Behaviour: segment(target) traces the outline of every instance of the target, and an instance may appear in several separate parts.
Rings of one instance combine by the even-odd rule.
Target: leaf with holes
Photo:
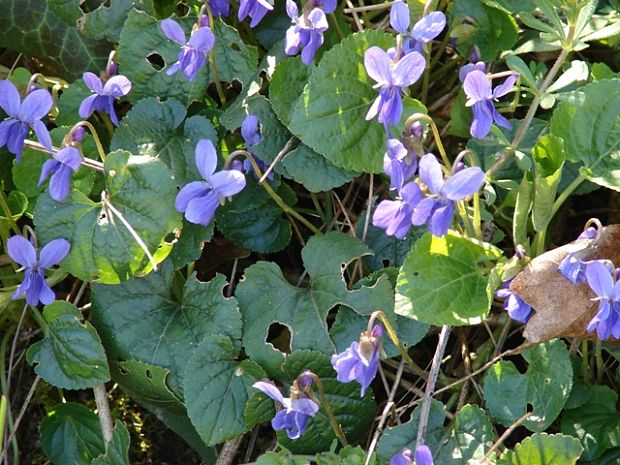
[[[111,361],[111,371],[113,380],[119,384],[123,391],[142,406],[151,412],[161,421],[185,440],[193,450],[199,453],[206,463],[213,463],[216,457],[214,449],[205,446],[188,418],[186,408],[182,402],[169,388],[167,382],[170,373],[167,369],[133,360]]]
[[[213,335],[205,339],[192,353],[187,364],[184,380],[185,401],[190,419],[206,445],[214,445],[241,435],[249,429],[243,418],[243,412],[250,396],[254,393],[253,384],[265,377],[265,373],[260,366],[250,360],[236,361],[241,347],[238,341],[223,335]]]
[[[620,191],[620,79],[611,79],[588,84],[567,95],[554,112],[551,122],[551,133],[564,140],[564,149],[568,161],[584,163],[579,171],[582,176],[595,183],[615,190]]]
[[[128,14],[121,32],[118,50],[118,58],[119,70],[132,81],[132,89],[127,97],[133,104],[146,97],[174,98],[182,102],[187,106],[193,101],[202,99],[205,94],[209,81],[209,71],[206,65],[198,72],[194,80],[190,82],[180,71],[171,75],[165,74],[168,67],[178,60],[179,45],[168,39],[161,30],[159,21],[147,13],[132,9]],[[195,21],[191,16],[186,18],[175,19],[183,28],[187,38]]]
[[[27,353],[28,364],[35,365],[35,372],[52,385],[65,389],[86,389],[111,380],[105,352],[95,328],[89,322],[81,323],[82,316],[79,310],[73,305],[63,301],[57,301],[45,307],[43,315],[48,323],[47,331],[44,339],[30,346]]]
[[[163,162],[144,156],[134,156],[125,150],[109,153],[104,163],[105,190],[114,211],[104,202],[94,202],[74,189],[64,202],[56,202],[46,193],[40,196],[35,207],[34,221],[40,238],[44,243],[62,236],[71,242],[71,250],[61,267],[82,280],[106,283],[117,283],[128,279],[134,275],[147,274],[152,268],[148,257],[134,236],[136,233],[154,257],[156,262],[161,262],[170,251],[170,245],[163,242],[167,235],[181,226],[181,216],[173,207],[172,203],[177,191],[169,171]],[[126,226],[125,222],[131,226],[133,232]],[[164,199],[155,203],[152,199]]]
[[[488,289],[490,263],[500,258],[502,252],[492,245],[463,237],[452,231],[440,238],[428,232],[418,240],[407,256],[399,274],[396,291],[411,300],[411,307],[402,315],[436,325],[468,325],[480,323],[488,314],[492,300],[492,289]]]
[[[57,404],[48,416],[44,418],[41,424],[40,435],[41,448],[54,465],[70,464],[75,465],[90,465],[93,459],[104,452],[104,442],[98,416],[83,405],[69,402]]]
[[[169,168],[177,184],[181,186],[189,182],[202,179],[196,167],[195,156],[195,147],[200,139],[209,139],[217,146],[217,134],[211,122],[204,117],[197,115],[186,119],[187,111],[181,103],[174,99],[169,99],[163,102],[155,98],[147,98],[138,102],[121,121],[113,136],[110,146],[111,150],[123,149],[139,155],[145,155],[162,160]]]
[[[235,298],[225,298],[222,293],[226,281],[223,275],[218,275],[208,283],[199,282],[193,274],[185,283],[174,270],[172,264],[167,260],[158,272],[141,279],[136,278],[116,286],[98,285],[93,286],[93,323],[98,329],[109,355],[123,360],[134,359],[171,370],[168,382],[173,392],[182,399],[183,372],[193,349],[207,337],[218,334],[241,338],[241,321]]]
[[[578,440],[572,437],[559,434],[551,435],[543,433],[537,433],[517,444],[513,450],[505,450],[497,464],[500,465],[575,465],[583,450]]]
[[[270,328],[275,323],[285,325],[291,333],[290,350],[312,349],[331,355],[335,352],[335,347],[328,333],[326,318],[330,309],[339,304],[347,305],[362,315],[370,315],[375,309],[387,307],[393,299],[391,286],[386,277],[380,278],[374,286],[366,287],[353,291],[348,291],[342,274],[344,265],[369,252],[368,248],[356,239],[340,233],[330,233],[323,236],[312,236],[302,251],[302,259],[310,279],[310,285],[306,288],[292,286],[284,277],[281,270],[275,263],[260,261],[245,270],[245,278],[237,287],[236,295],[239,301],[244,323],[243,343],[248,355],[266,369],[272,376],[281,377],[280,367],[286,355],[267,341]]]
[[[498,362],[491,367],[484,379],[484,397],[489,413],[501,424],[508,427],[523,416],[528,409],[534,413],[523,422],[524,426],[534,432],[541,432],[548,428],[560,413],[570,394],[573,383],[573,372],[568,351],[562,340],[553,340],[523,352],[523,356],[528,363],[526,374],[521,374],[512,362],[504,361]]]

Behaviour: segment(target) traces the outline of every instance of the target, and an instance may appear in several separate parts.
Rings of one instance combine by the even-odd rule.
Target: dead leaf
[[[533,259],[511,282],[510,289],[536,311],[525,327],[524,336],[530,342],[543,342],[557,337],[596,339],[595,333],[588,333],[585,328],[597,312],[598,304],[590,299],[597,297],[585,282],[575,286],[557,271],[558,266],[567,253],[575,250],[576,241],[545,253]],[[604,259],[611,260],[616,266],[620,266],[620,225],[614,224],[603,228],[599,243],[592,253],[585,260]]]

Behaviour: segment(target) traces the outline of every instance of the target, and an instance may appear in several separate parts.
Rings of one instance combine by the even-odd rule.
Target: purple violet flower
[[[10,80],[1,80],[0,85],[0,107],[9,117],[0,123],[0,147],[7,145],[8,151],[16,155],[16,161],[20,163],[24,142],[31,127],[34,131],[40,143],[51,152],[52,148],[52,141],[48,130],[41,119],[47,115],[53,104],[53,100],[49,92],[44,89],[37,89],[27,94],[22,103],[18,90]]]
[[[390,15],[390,23],[391,27],[407,38],[403,41],[403,50],[405,54],[409,53],[413,51],[421,52],[427,43],[434,39],[444,30],[446,23],[446,18],[443,12],[438,11],[432,12],[422,17],[409,32],[410,18],[409,6],[403,1],[397,1],[392,4]]]
[[[214,17],[223,16],[228,16],[230,12],[230,5],[228,0],[209,0],[209,6]]]
[[[215,173],[217,165],[217,154],[215,148],[210,140],[204,139],[198,142],[195,152],[196,166],[204,180],[192,182],[184,186],[177,195],[175,205],[177,211],[182,212],[187,220],[192,223],[208,226],[212,220],[219,205],[224,203],[227,197],[237,194],[246,186],[245,176],[237,170],[228,170]]]
[[[284,398],[278,388],[270,382],[259,381],[252,385],[254,388],[258,389],[268,396],[282,405],[284,409],[278,411],[273,419],[271,423],[274,430],[285,430],[289,438],[293,440],[297,439],[304,434],[309,416],[313,416],[318,412],[319,408],[318,404],[310,398],[296,398],[292,394],[292,398]]]
[[[366,116],[367,121],[378,115],[378,121],[383,124],[386,128],[390,125],[397,126],[402,115],[403,107],[401,94],[403,89],[415,83],[421,76],[426,66],[426,61],[420,53],[412,52],[396,62],[391,59],[387,52],[376,46],[372,46],[366,51],[364,57],[364,65],[369,76],[378,83],[374,86],[381,88],[380,93],[373,103]]]
[[[200,69],[206,61],[206,54],[213,48],[215,41],[215,37],[211,29],[207,26],[196,27],[192,32],[188,42],[184,32],[178,23],[171,19],[161,20],[160,27],[166,37],[181,46],[178,56],[178,61],[168,68],[165,74],[170,75],[181,70],[189,81],[193,81]],[[204,22],[204,18],[200,18],[200,24]]]
[[[72,147],[65,147],[52,154],[53,158],[47,161],[43,164],[41,174],[38,183],[39,186],[51,175],[49,186],[49,192],[51,197],[58,202],[64,201],[68,194],[70,189],[72,174],[77,171],[83,159],[78,148]]]
[[[427,197],[420,201],[412,217],[412,224],[417,225],[427,223],[429,229],[436,237],[441,237],[446,234],[451,224],[455,210],[455,202],[462,200],[472,195],[480,189],[484,182],[484,172],[478,167],[465,168],[451,175],[448,179],[444,179],[444,175],[441,166],[433,154],[427,154],[419,161],[419,177],[428,188]]]
[[[599,300],[599,307],[597,313],[587,326],[587,331],[590,332],[596,330],[599,338],[605,340],[612,336],[617,339],[620,339],[620,281],[616,281],[615,276],[605,264],[600,261],[593,261],[587,265],[585,273],[588,284],[597,296],[594,300]]]
[[[248,15],[251,19],[250,26],[252,28],[258,25],[268,12],[272,11],[274,7],[270,0],[240,0],[240,3],[238,13],[238,21],[243,21]]]
[[[12,296],[14,300],[25,294],[27,304],[35,306],[40,302],[47,306],[55,300],[55,295],[45,280],[44,270],[59,263],[66,257],[69,252],[71,247],[69,242],[64,239],[56,239],[50,242],[44,247],[40,251],[37,258],[37,251],[31,242],[22,236],[13,236],[8,240],[7,247],[7,251],[12,260],[21,265],[25,268],[24,275],[24,280]]]
[[[286,32],[285,49],[285,53],[290,56],[298,54],[300,48],[303,48],[301,56],[302,61],[305,65],[309,65],[312,61],[316,52],[323,43],[323,32],[328,29],[328,22],[324,11],[320,8],[314,8],[308,13],[304,13],[300,16],[296,3],[292,0],[287,0],[286,5],[287,14],[294,23]]]
[[[527,322],[531,316],[532,308],[527,304],[515,293],[509,289],[512,278],[504,283],[503,288],[495,292],[496,297],[504,299],[503,307],[509,314],[510,318],[521,323],[527,323]]]
[[[590,245],[592,240],[596,238],[597,234],[596,228],[592,227],[588,227],[578,236],[577,241],[588,241],[583,244],[581,244],[577,250],[568,253],[560,263],[557,270],[568,280],[574,284],[578,284],[586,281],[585,268],[591,262],[582,260],[590,253]]]
[[[468,98],[466,106],[471,106],[473,111],[473,120],[470,129],[471,135],[476,138],[484,138],[489,132],[493,122],[507,129],[512,129],[511,123],[495,109],[492,101],[510,92],[515,84],[518,74],[514,74],[510,76],[500,85],[492,89],[489,77],[482,71],[475,69],[466,74],[463,84],[464,91]]]
[[[370,332],[366,331],[361,334],[359,342],[355,340],[350,347],[343,352],[332,356],[331,361],[333,367],[337,373],[337,380],[346,383],[355,380],[361,385],[361,398],[365,395],[366,390],[376,376],[379,364],[379,342],[384,330],[382,325],[376,323]]]
[[[80,117],[87,118],[95,111],[102,111],[108,114],[112,122],[116,127],[118,124],[118,119],[114,107],[114,99],[125,96],[130,92],[132,85],[129,79],[122,75],[112,76],[103,84],[100,78],[93,73],[86,71],[83,75],[83,80],[87,86],[94,94],[85,98],[80,105],[79,110]]]
[[[418,162],[416,154],[406,149],[402,142],[396,139],[388,139],[387,144],[387,150],[384,156],[383,168],[385,173],[390,176],[390,189],[395,189],[399,191],[402,189],[404,183],[413,177],[417,169]]]
[[[384,229],[386,234],[390,236],[394,236],[400,239],[404,238],[407,234],[412,226],[412,217],[419,203],[424,199],[424,195],[417,183],[412,181],[406,184],[399,190],[397,200],[383,200],[377,207],[374,212],[372,220],[373,226]]]

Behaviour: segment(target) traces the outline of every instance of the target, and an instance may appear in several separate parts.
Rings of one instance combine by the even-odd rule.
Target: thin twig
[[[350,0],[346,0],[347,5],[349,6],[349,10],[351,10],[352,15],[356,25],[358,31],[362,31],[364,28],[360,20],[355,7]]]
[[[81,164],[89,168],[102,172],[104,171],[104,166],[102,162],[85,157],[82,158]],[[25,140],[24,143],[24,147],[43,153],[50,154],[49,150],[41,144],[35,141]],[[59,149],[53,146],[51,154],[58,153]]]
[[[227,291],[226,293],[226,297],[230,298],[232,296],[235,277],[238,264],[238,258],[235,258],[233,263],[233,267],[231,273],[231,275]]]
[[[215,465],[230,465],[234,459],[236,455],[240,445],[243,439],[243,436],[227,441],[223,444],[217,459]]]
[[[104,439],[106,445],[111,441],[113,432],[113,426],[112,419],[107,397],[107,392],[104,384],[98,384],[93,387],[94,396],[97,408],[97,413],[100,423]]]
[[[392,1],[384,3],[375,5],[356,7],[355,6],[343,9],[344,13],[351,13],[364,12],[380,10],[391,8],[391,6],[397,1]]]
[[[502,435],[493,445],[488,451],[483,458],[481,462],[482,464],[486,464],[492,453],[496,451],[499,446],[508,438],[513,431],[525,421],[528,417],[532,415],[533,412],[528,412],[513,423]]]
[[[394,405],[394,399],[398,386],[399,386],[404,367],[404,361],[401,359],[396,376],[381,417],[379,421],[368,450],[364,465],[368,465],[370,461],[373,452],[377,444],[385,423]]]
[[[416,447],[419,447],[423,445],[427,429],[431,404],[436,382],[439,374],[441,363],[447,344],[451,329],[447,324],[442,327],[437,348],[433,359],[426,387],[425,394],[422,405],[418,429]]]
[[[287,154],[291,151],[291,148],[297,139],[295,136],[292,136],[287,142],[280,152],[276,156],[273,161],[265,171],[263,175],[259,179],[258,183],[261,184],[266,180],[269,175],[273,170],[276,164]]]
[[[13,425],[13,427],[5,443],[4,449],[0,451],[0,464],[1,462],[1,458],[4,454],[6,447],[13,439],[15,435],[23,417],[30,402],[31,401],[37,386],[41,378],[37,375],[23,403],[17,418]]]

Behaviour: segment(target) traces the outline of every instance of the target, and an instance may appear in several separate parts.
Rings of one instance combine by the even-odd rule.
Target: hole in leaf
[[[241,51],[241,50],[238,44],[236,43],[232,43],[231,46],[232,49],[238,52]]]
[[[158,71],[164,68],[166,64],[163,58],[160,54],[153,52],[146,56],[147,61],[148,61],[152,68]]]
[[[284,353],[290,354],[291,352],[290,344],[291,340],[291,333],[288,327],[277,322],[275,322],[270,325],[266,341],[268,343],[278,350]]]
[[[148,379],[153,379],[153,375],[151,371],[152,370],[147,369],[146,371],[145,369],[145,374]]]

